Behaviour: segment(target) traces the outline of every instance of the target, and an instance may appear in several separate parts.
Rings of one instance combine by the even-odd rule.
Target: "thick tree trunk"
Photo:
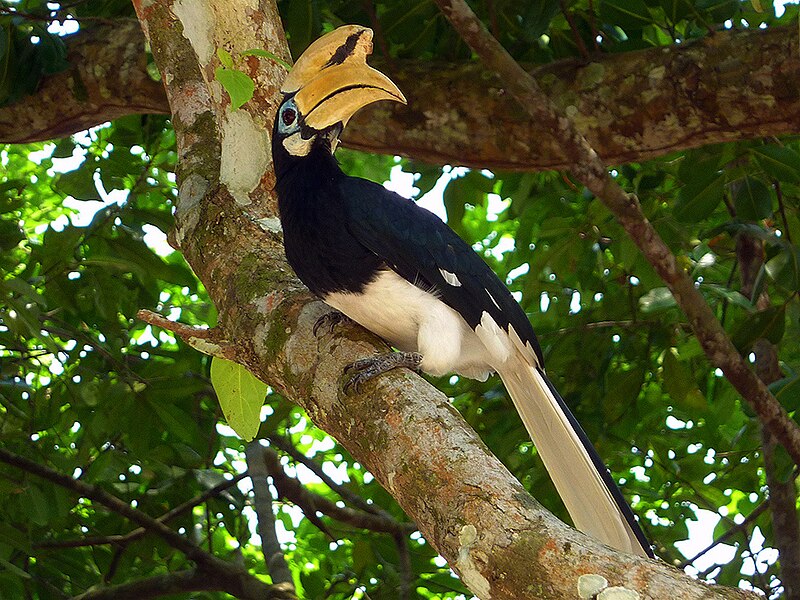
[[[582,61],[562,61],[533,70],[539,84],[566,114],[587,115],[576,124],[607,165],[635,162],[706,144],[800,132],[800,96],[795,83],[800,80],[797,27],[783,27],[764,30],[722,32],[694,43],[621,54],[599,54],[588,64]],[[525,170],[562,169],[569,165],[559,140],[539,122],[528,117],[479,63],[452,64],[398,61],[387,70],[409,99],[408,107],[381,105],[370,106],[355,117],[344,134],[344,145],[375,153],[404,155],[436,164],[446,163],[493,169]],[[119,25],[94,27],[69,39],[70,70],[45,79],[36,95],[0,109],[0,142],[17,143],[61,137],[127,114],[169,112],[163,86],[147,77],[143,38],[136,23],[122,21]]]
[[[218,46],[232,53],[259,46],[285,57],[288,53],[274,2],[245,0],[211,0],[202,4],[178,0],[135,3],[166,85],[179,145],[179,194],[175,238],[219,309],[220,327],[210,340],[193,340],[205,350],[235,358],[305,409],[314,422],[336,437],[393,494],[429,540],[476,595],[483,599],[576,598],[582,575],[593,574],[638,593],[640,598],[750,598],[745,591],[703,585],[665,564],[612,551],[559,522],[532,499],[461,418],[444,395],[410,372],[394,372],[378,379],[357,396],[344,395],[340,380],[345,364],[385,348],[377,339],[354,325],[345,325],[316,337],[311,329],[326,309],[299,284],[284,260],[275,208],[268,131],[278,100],[278,84],[284,73],[272,63],[252,57],[244,65],[256,82],[256,97],[244,110],[230,111],[227,96],[213,77]]]

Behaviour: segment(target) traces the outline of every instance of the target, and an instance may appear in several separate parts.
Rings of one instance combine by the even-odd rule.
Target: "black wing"
[[[540,346],[528,318],[507,288],[478,254],[434,214],[376,183],[359,178],[345,177],[340,181],[340,191],[348,213],[347,228],[356,239],[383,260],[397,273],[411,283],[428,291],[435,290],[441,300],[455,310],[474,328],[478,325],[484,312],[488,312],[498,325],[507,330],[511,324],[523,342],[529,342],[534,350],[541,366],[543,362]]]

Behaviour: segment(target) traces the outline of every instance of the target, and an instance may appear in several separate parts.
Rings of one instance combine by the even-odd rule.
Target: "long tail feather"
[[[577,528],[587,534],[617,549],[634,554],[653,557],[652,551],[632,512],[585,433],[549,380],[538,368],[529,364],[518,356],[518,360],[511,360],[503,366],[499,373],[547,469]]]

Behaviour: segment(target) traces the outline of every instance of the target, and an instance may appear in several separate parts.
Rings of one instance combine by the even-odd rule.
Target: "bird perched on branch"
[[[317,40],[300,57],[280,88],[285,96],[276,116],[273,138],[273,154],[286,257],[301,280],[328,304],[392,344],[399,351],[355,362],[354,386],[397,366],[417,368],[436,376],[451,373],[484,380],[493,372],[498,372],[577,528],[618,550],[652,557],[652,551],[630,509],[589,440],[545,374],[541,349],[527,316],[498,277],[474,251],[435,215],[376,183],[344,174],[333,155],[344,127],[357,110],[380,99],[406,103],[403,94],[391,80],[365,63],[372,49],[372,30],[358,26],[343,26]]]

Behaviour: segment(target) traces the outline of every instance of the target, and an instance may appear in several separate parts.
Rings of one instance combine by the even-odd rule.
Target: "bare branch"
[[[157,326],[175,334],[192,347],[204,354],[234,360],[236,346],[227,340],[218,328],[204,328],[191,326],[170,320],[155,312],[146,309],[142,309],[137,312],[137,318],[151,325]]]
[[[72,600],[145,600],[151,598],[156,598],[172,594],[202,591],[225,591],[225,587],[207,573],[200,571],[188,570],[145,578],[117,585],[93,588],[73,598]]]
[[[762,442],[762,457],[766,476],[775,542],[780,558],[780,578],[787,600],[797,600],[800,596],[800,524],[796,507],[797,497],[794,476],[784,481],[777,471],[775,455],[777,445],[773,436],[767,428],[760,427]],[[767,291],[761,291],[758,298],[754,298],[756,281],[766,259],[763,241],[742,232],[736,238],[736,254],[741,276],[741,292],[762,311],[771,305]],[[755,355],[755,369],[759,378],[768,385],[783,378],[776,346],[764,338],[755,341],[752,348]],[[741,182],[735,182],[733,186],[739,186]]]
[[[787,481],[783,481],[777,471],[775,458],[776,444],[769,431],[761,427],[763,459],[769,493],[769,503],[776,546],[779,552],[780,570],[780,579],[784,589],[785,597],[790,600],[800,599],[800,527],[796,505],[797,497],[795,477],[791,476]],[[768,355],[763,360],[770,360]],[[755,355],[759,356],[757,348]],[[762,342],[762,354],[764,354]]]
[[[689,274],[679,267],[676,258],[644,215],[636,197],[627,193],[611,178],[605,165],[583,135],[575,128],[575,117],[565,118],[542,92],[535,80],[529,76],[488,31],[464,0],[434,0],[452,25],[488,68],[498,73],[510,92],[529,115],[553,131],[561,140],[564,151],[569,158],[573,175],[609,208],[671,291],[677,303],[686,315],[711,364],[721,369],[729,381],[753,408],[762,422],[785,447],[796,463],[800,465],[800,429],[739,354],[711,309],[695,286]]]
[[[399,565],[400,583],[398,593],[398,600],[406,600],[409,598],[414,578],[409,550],[407,537],[399,534],[395,534],[394,538],[398,553]]]
[[[245,451],[249,474],[253,485],[254,505],[258,521],[257,527],[262,543],[262,549],[269,574],[274,583],[285,583],[294,587],[293,579],[276,534],[275,525],[275,517],[273,511],[273,498],[267,482],[268,471],[263,456],[263,447],[255,440],[247,444]]]
[[[147,59],[140,27],[134,19],[120,19],[113,25],[98,25],[68,39],[68,54],[69,68],[44,79],[38,88],[35,96],[21,99],[18,103],[0,108],[0,138],[7,142],[18,143],[39,140],[57,139],[88,128],[129,114],[164,113],[166,108],[163,86],[148,75],[146,65]]]
[[[757,518],[769,507],[769,501],[764,501],[755,508],[741,523],[735,524],[717,538],[713,540],[711,544],[680,564],[678,568],[683,569],[687,566],[692,564],[698,559],[720,544],[724,543],[752,525]]]

